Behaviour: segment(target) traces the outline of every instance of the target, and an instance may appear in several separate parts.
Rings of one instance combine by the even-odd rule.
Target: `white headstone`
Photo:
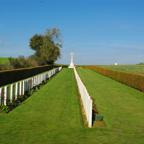
[[[73,57],[74,53],[72,51],[71,54],[71,61],[70,66],[67,67],[69,68],[74,68]]]
[[[19,96],[19,83],[16,83],[16,88],[15,95],[15,99],[16,101]]]
[[[34,77],[34,86],[36,86],[36,77]]]
[[[14,101],[14,91],[15,85],[13,84],[12,83],[11,87],[10,100],[11,104],[12,102],[13,99]]]
[[[2,96],[4,99],[4,88],[0,88],[0,107],[2,104]]]
[[[20,83],[20,88],[19,95],[22,95],[23,86],[23,82],[21,80]]]
[[[4,95],[4,104],[5,106],[8,105],[9,95],[9,86],[5,86],[4,91],[5,92]]]
[[[22,81],[23,85],[22,91],[22,95],[24,95],[25,91],[25,81]]]
[[[26,88],[27,92],[29,89],[28,81],[29,81],[27,78],[26,83]]]

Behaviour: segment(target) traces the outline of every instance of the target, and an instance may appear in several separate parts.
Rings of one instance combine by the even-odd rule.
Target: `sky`
[[[22,56],[27,57],[34,54],[34,50],[30,49],[29,44],[29,40],[33,35],[38,34],[44,35],[44,33],[47,29],[55,27],[60,29],[61,33],[63,36],[63,46],[61,49],[61,53],[62,57],[55,62],[59,64],[70,64],[71,60],[71,55],[69,54],[73,51],[74,55],[73,61],[75,65],[113,65],[117,63],[121,65],[138,64],[144,61],[144,0],[0,0],[0,57],[13,57],[17,58],[21,55]]]

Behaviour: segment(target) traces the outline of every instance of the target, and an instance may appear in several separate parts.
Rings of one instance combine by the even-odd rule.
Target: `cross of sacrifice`
[[[73,63],[73,57],[74,53],[72,51],[71,53],[71,63]]]

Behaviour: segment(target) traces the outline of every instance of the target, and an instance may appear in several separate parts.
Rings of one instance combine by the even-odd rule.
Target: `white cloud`
[[[10,45],[10,44],[6,42],[2,42],[0,39],[0,44],[6,45]]]

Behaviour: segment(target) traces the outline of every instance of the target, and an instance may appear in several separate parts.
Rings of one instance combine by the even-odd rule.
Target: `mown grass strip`
[[[14,143],[27,143],[25,142],[34,143],[41,143],[41,141],[47,143],[47,140],[53,143],[55,141],[61,137],[62,140],[64,138],[61,135],[63,132],[68,134],[71,131],[76,128],[82,128],[82,121],[78,99],[75,81],[74,77],[74,73],[72,69],[65,69],[61,71],[63,72],[58,73],[56,77],[55,77],[41,89],[36,93],[35,93],[30,97],[23,103],[11,112],[8,114],[4,114],[0,115],[1,122],[0,127],[0,142],[11,142],[12,139]]]
[[[142,130],[144,135],[144,114],[143,116],[144,108],[144,94],[141,92],[125,85],[115,81],[111,79],[101,75],[89,69],[83,69],[77,68],[78,73],[85,83],[88,90],[91,96],[93,96],[96,100],[97,107],[100,113],[104,115],[104,120],[109,129],[120,129],[118,130],[122,133],[128,134],[142,134]]]
[[[114,129],[98,128],[96,129],[84,128],[81,116],[77,93],[76,86],[73,69],[63,69],[62,71],[41,89],[38,92],[34,94],[21,105],[19,106],[13,111],[8,114],[0,114],[0,144],[10,144],[8,143],[16,144],[21,144],[19,143],[28,144],[34,143],[37,144],[41,143],[60,144],[81,144],[108,143],[112,144],[113,143],[121,144],[124,143],[143,143],[144,137],[143,133],[134,135],[125,133],[124,135],[120,133]]]

